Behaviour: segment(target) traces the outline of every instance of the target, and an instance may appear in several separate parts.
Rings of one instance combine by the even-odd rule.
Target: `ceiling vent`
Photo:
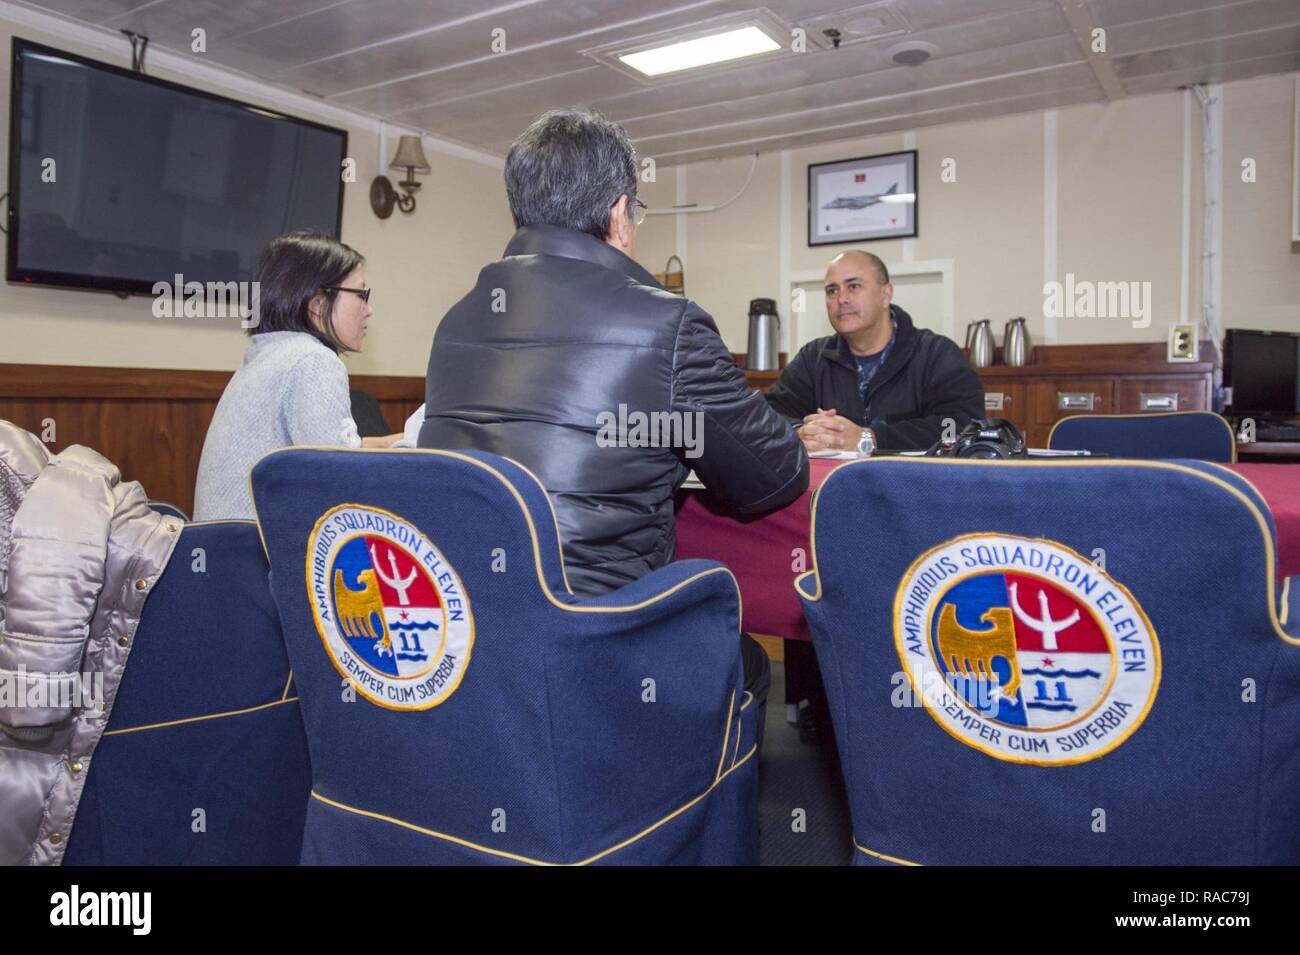
[[[938,52],[938,47],[931,43],[913,40],[908,40],[893,45],[887,51],[890,58],[896,65],[912,67],[917,66],[927,61]]]

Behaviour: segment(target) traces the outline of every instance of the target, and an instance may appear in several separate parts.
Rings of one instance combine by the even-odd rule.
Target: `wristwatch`
[[[869,457],[873,455],[877,449],[877,442],[872,428],[863,428],[857,447],[858,454],[862,457]]]

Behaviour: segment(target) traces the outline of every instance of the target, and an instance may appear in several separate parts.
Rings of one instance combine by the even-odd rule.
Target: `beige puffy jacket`
[[[146,599],[165,568],[178,539],[182,523],[152,511],[138,482],[122,483],[118,469],[98,453],[75,445],[54,457],[34,435],[0,419],[0,864],[57,864],[61,861],[93,754],[106,725]]]

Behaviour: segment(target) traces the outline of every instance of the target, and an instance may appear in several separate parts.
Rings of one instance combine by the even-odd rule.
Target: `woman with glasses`
[[[348,374],[339,354],[361,350],[372,313],[363,257],[350,247],[324,234],[295,233],[275,238],[260,255],[257,276],[258,312],[249,331],[251,339],[242,363],[223,392],[207,434],[199,464],[194,520],[254,518],[247,478],[253,466],[264,454],[284,446],[389,447],[401,434],[361,439],[352,417]]]

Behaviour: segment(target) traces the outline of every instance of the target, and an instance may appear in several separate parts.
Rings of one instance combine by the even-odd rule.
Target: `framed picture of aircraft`
[[[808,166],[808,246],[814,246],[913,237],[918,236],[917,150],[904,151]]]

